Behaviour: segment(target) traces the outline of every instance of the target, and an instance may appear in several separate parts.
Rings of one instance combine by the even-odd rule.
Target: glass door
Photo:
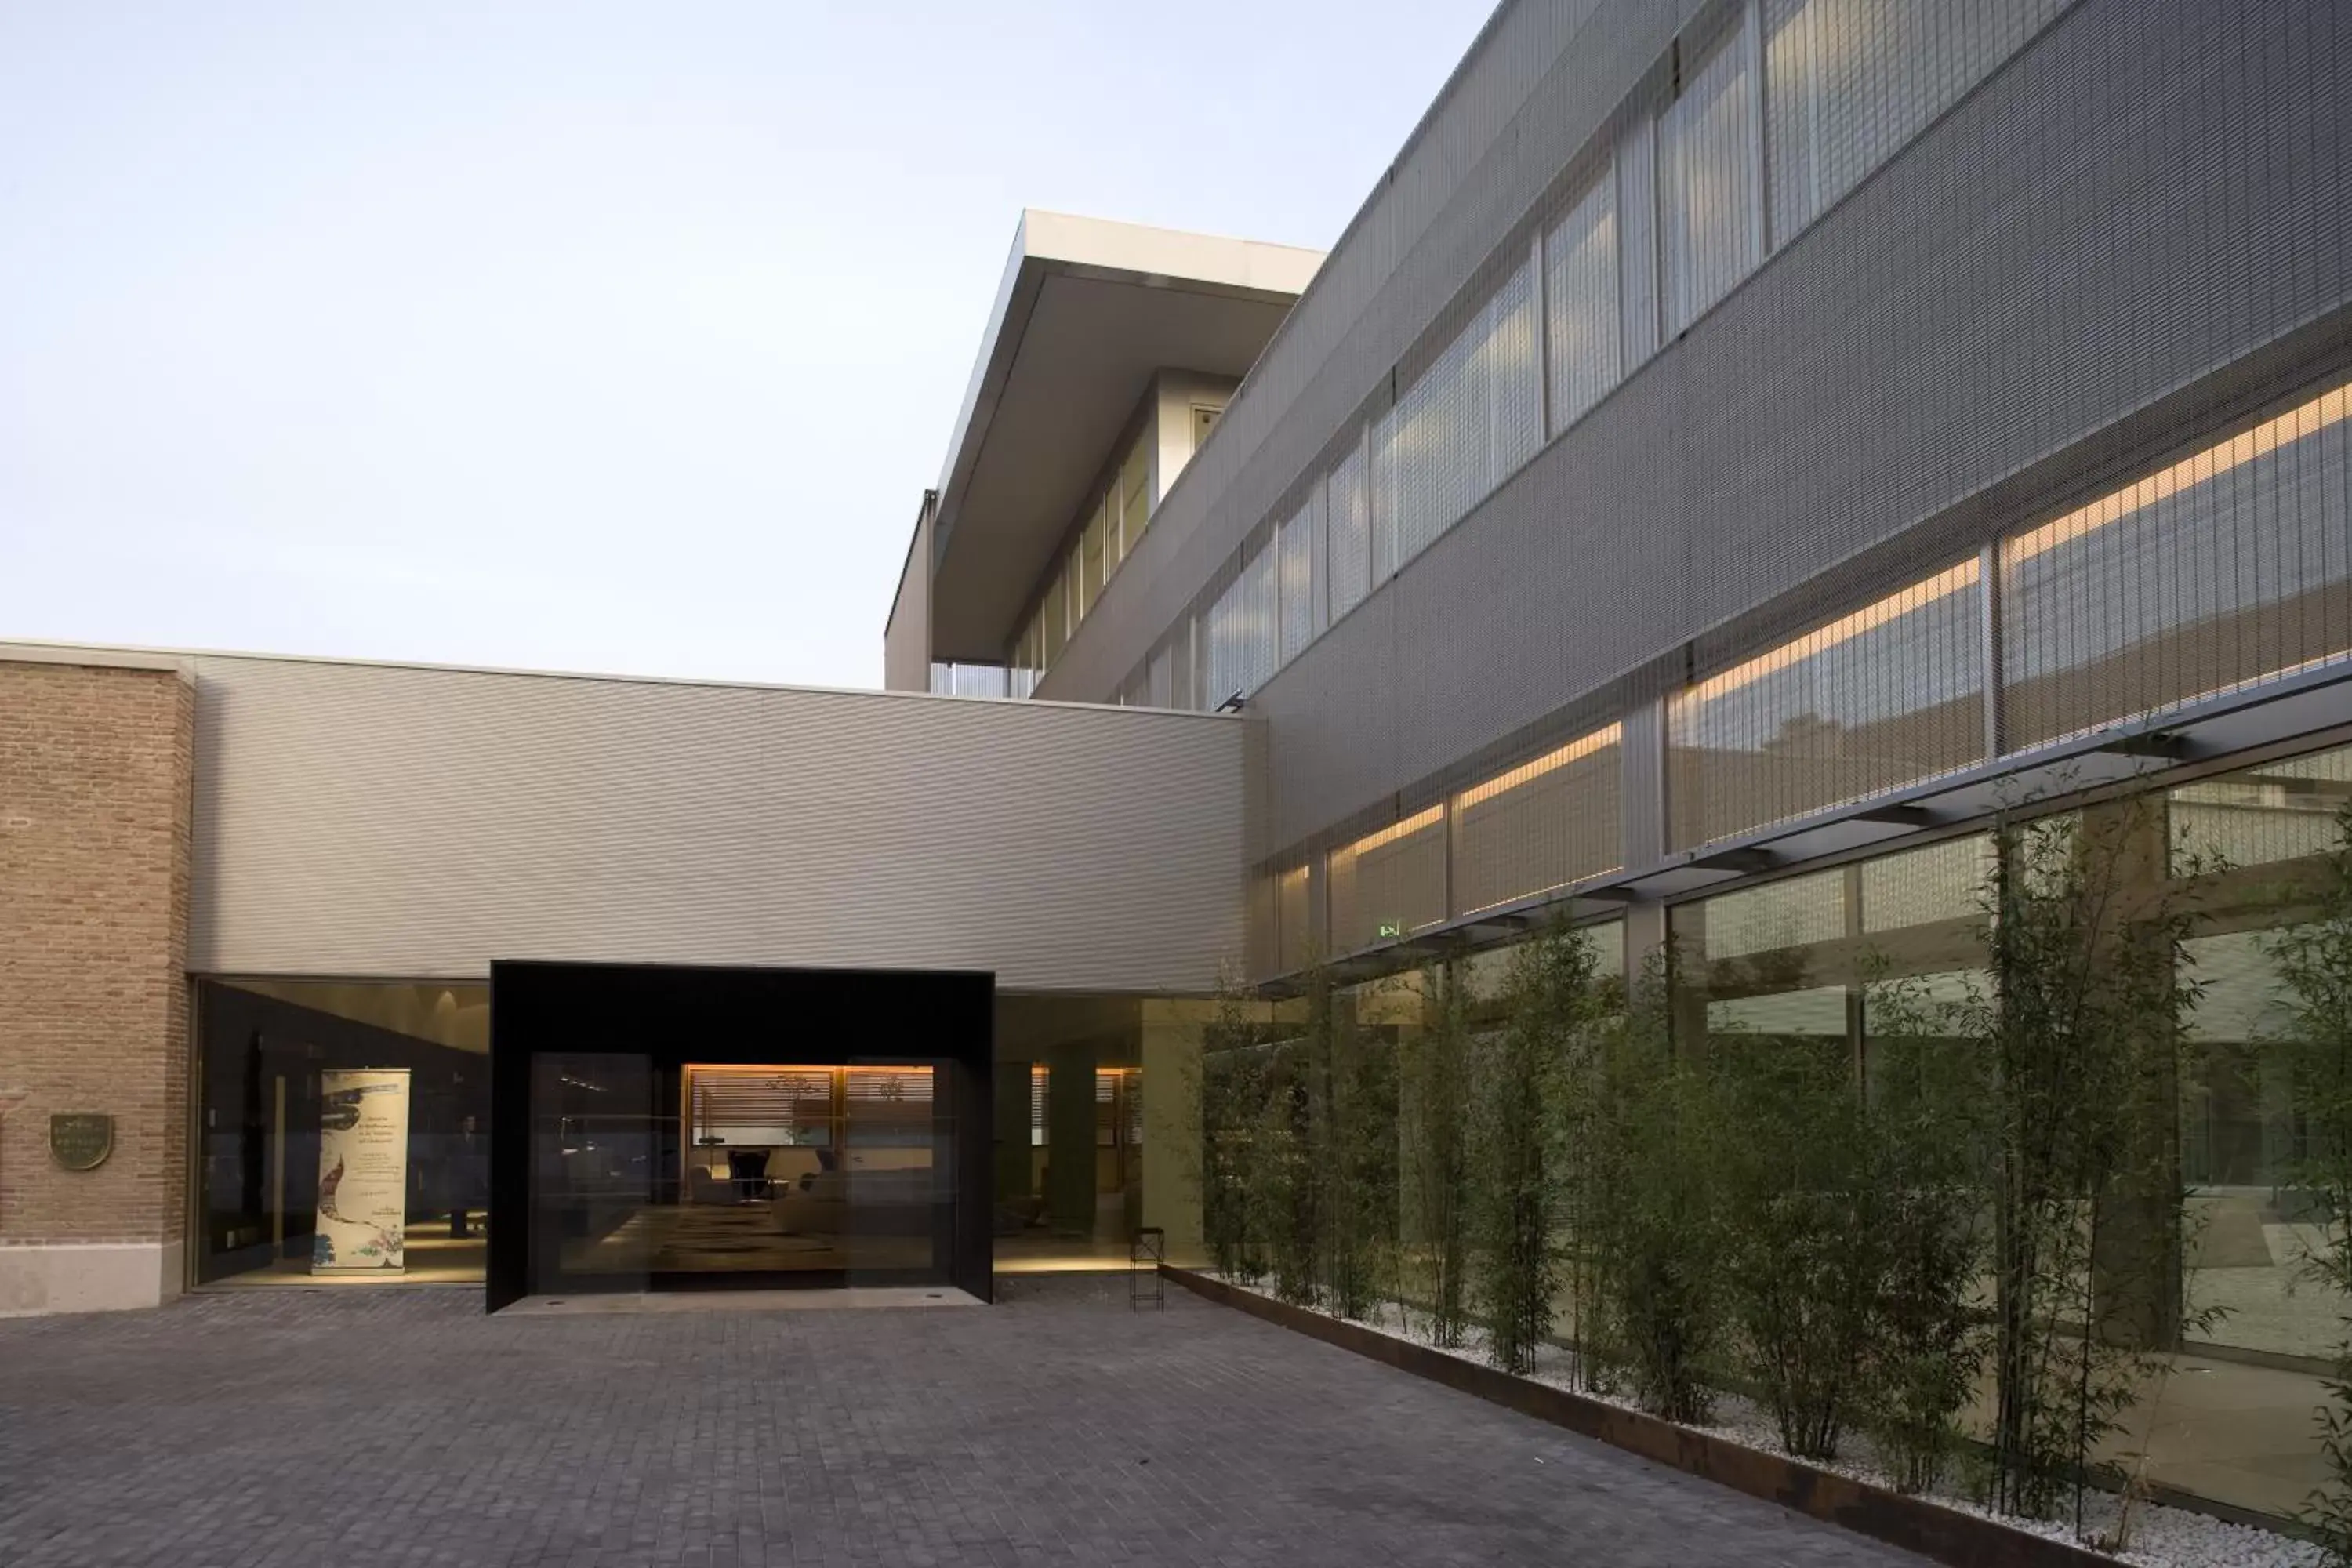
[[[955,1185],[954,1130],[944,1063],[867,1062],[842,1069],[844,1162],[847,1174],[850,1283],[896,1285],[943,1282],[951,1269]]]
[[[644,1290],[670,1236],[675,1206],[676,1114],[663,1114],[660,1073],[647,1056],[613,1053],[542,1053],[533,1057],[530,1110],[530,1293],[547,1295],[571,1292]]]

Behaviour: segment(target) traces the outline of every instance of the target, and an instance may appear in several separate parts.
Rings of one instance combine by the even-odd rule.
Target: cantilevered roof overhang
[[[931,658],[986,661],[1000,658],[1051,555],[1085,500],[1157,369],[1174,368],[1234,378],[1244,376],[1324,258],[1312,250],[1034,211],[1024,213],[942,470],[934,534]]]

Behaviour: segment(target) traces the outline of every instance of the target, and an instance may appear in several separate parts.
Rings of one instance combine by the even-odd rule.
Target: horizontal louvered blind
[[[821,1144],[828,1142],[833,1113],[834,1072],[826,1068],[747,1071],[721,1068],[690,1068],[688,1075],[694,1136],[730,1136]]]

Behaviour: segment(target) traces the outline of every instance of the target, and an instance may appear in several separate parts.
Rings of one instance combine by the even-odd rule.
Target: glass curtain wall
[[[591,1291],[939,1281],[950,1268],[956,1131],[941,1068],[922,1064],[670,1063],[642,1053],[577,1052],[534,1055],[530,1112],[533,1276],[541,1290]]]
[[[485,1274],[489,1135],[488,990],[478,983],[205,980],[197,982],[197,1230],[192,1270],[197,1284],[479,1281]]]
[[[2177,874],[2188,878],[2200,923],[2186,945],[2202,989],[2190,1014],[2190,1079],[2184,1087],[2182,1164],[2192,1196],[2189,1290],[2193,1305],[2223,1310],[2207,1336],[2221,1344],[2319,1363],[2333,1356],[2343,1336],[2342,1304],[2301,1272],[2304,1259],[2342,1245],[2341,1216],[2331,1216],[2305,1181],[2305,1163],[2317,1153],[2311,1097],[2318,1086],[2297,1069],[2311,1037],[2301,1015],[2316,998],[2297,986],[2292,957],[2316,955],[2332,963],[2352,963],[2352,954],[2303,946],[2316,935],[2326,856],[2347,849],[2345,806],[2352,801],[2352,748],[2260,764],[2178,786],[2168,792]]]
[[[2352,967],[2352,941],[2326,923],[2330,856],[2352,855],[2352,747],[2233,768],[2081,813],[2122,824],[2169,850],[2118,858],[2117,908],[2155,909],[2160,897],[2189,918],[2181,979],[2192,983],[2178,1066],[2178,1140],[2163,1154],[2187,1199],[2177,1226],[2153,1239],[2177,1270],[2178,1300],[2158,1310],[2168,1344],[2202,1379],[2176,1392],[2181,1409],[2159,1435],[2156,1478],[2233,1505],[2291,1515],[2323,1476],[2315,1447],[2303,1437],[2342,1338],[2344,1303],[2309,1271],[2344,1244],[2343,1227],[2310,1179],[2310,1160],[2328,1152],[2318,1130],[2326,1084],[2313,1064],[2332,1059],[2341,1039],[2307,1021],[2335,1003],[2326,975]],[[1794,1041],[1848,1059],[1860,1093],[1919,1040],[1877,1012],[1897,984],[1932,1001],[1997,995],[1984,942],[1993,840],[1978,834],[1676,905],[1670,917],[1675,961],[1671,1005],[1677,1045],[1703,1058]]]
[[[999,1272],[1065,1271],[1126,1267],[1130,1239],[1145,1222],[1171,1228],[1164,1215],[1146,1215],[1144,1059],[1148,1013],[1168,1006],[1135,997],[999,994],[996,1014],[994,1257]],[[1166,1093],[1181,1093],[1183,1068],[1173,1064]],[[1150,1041],[1155,1049],[1171,1047],[1162,1029]],[[1184,1194],[1171,1191],[1159,1196],[1176,1201]],[[1197,1021],[1190,1043],[1197,1054]]]

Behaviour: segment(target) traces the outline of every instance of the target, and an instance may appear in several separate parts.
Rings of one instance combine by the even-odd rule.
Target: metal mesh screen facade
[[[1546,892],[1617,868],[1622,859],[1622,828],[1620,808],[1622,767],[1619,727],[1612,724],[1458,794],[1452,802],[1454,913],[1469,914]]]
[[[1277,662],[1280,606],[1277,539],[1263,540],[1213,605],[1208,616],[1208,662],[1206,702],[1210,706],[1255,690],[1274,670]]]
[[[2062,10],[2060,0],[1764,0],[1772,232],[1776,244],[1795,234],[1909,141]]]
[[[1543,439],[1534,275],[1531,264],[1519,268],[1408,387],[1375,426],[1373,437],[1373,575],[1378,581],[1409,562],[1537,450]]]
[[[1978,562],[1971,560],[1690,687],[1670,700],[1668,791],[1675,847],[1696,846],[1920,780],[1984,759],[1982,589]]]
[[[2352,393],[2341,386],[2002,544],[2002,649],[2008,744],[2015,750],[2270,680],[2352,653]]]
[[[1330,919],[1334,951],[1344,954],[1439,924],[1447,918],[1446,835],[1444,807],[1433,806],[1333,852],[1329,860]]]
[[[1756,132],[1757,89],[1750,61],[1747,12],[1743,9],[1686,71],[1681,92],[1660,118],[1659,188],[1668,334],[1679,333],[1755,268],[1761,256]]]
[[[1281,526],[1278,535],[1279,659],[1284,662],[1295,658],[1321,628],[1318,559],[1320,510],[1318,493],[1313,493]]]
[[[1371,568],[1371,503],[1368,458],[1360,441],[1332,469],[1327,485],[1328,584],[1327,594],[1328,617],[1335,622],[1361,601],[1370,590]]]
[[[1615,216],[1621,230],[1622,246],[1617,268],[1622,331],[1623,368],[1629,371],[1654,354],[1659,346],[1660,319],[1657,290],[1656,215],[1656,129],[1654,118],[1647,113],[1636,117],[1620,135],[1615,151]]]
[[[1250,694],[1267,747],[1255,862],[1465,794],[1466,763],[1621,716],[1630,736],[1654,719],[1648,704],[1695,667],[1701,689],[1672,703],[1675,735],[1623,748],[1628,860],[1647,866],[1661,809],[1670,845],[1705,844],[1978,761],[1987,751],[1984,681],[2003,669],[2008,743],[2023,747],[2334,657],[2345,648],[2332,542],[2286,515],[2329,516],[2326,481],[2277,478],[2209,544],[2130,551],[2137,516],[2040,550],[1995,551],[1996,575],[1780,669],[1713,685],[1794,627],[1826,622],[2112,485],[2129,451],[2174,450],[2340,363],[2352,306],[2351,14],[2336,7],[2152,0],[1613,5],[1508,3],[1269,348],[1041,695],[1083,699],[1115,689],[1163,635],[1181,661],[1192,618],[1315,473],[1327,475],[1327,625]],[[1460,338],[1466,279],[1505,278],[1524,260],[1530,228],[1544,232],[1542,340],[1557,436],[1416,553],[1392,534],[1376,575],[1361,430]],[[1602,178],[1614,183],[1620,374],[1580,416],[1580,358],[1567,342],[1568,220]],[[1881,664],[1926,663],[1908,706],[1875,691]],[[2074,628],[2053,630],[2027,599],[2074,600]],[[1476,896],[1471,855],[1456,853],[1456,911]],[[2118,575],[2096,587],[2082,553],[2096,550]],[[2294,441],[2304,470],[2335,436]],[[1404,455],[1391,420],[1381,484]]]
[[[1619,301],[1616,184],[1613,169],[1604,173],[1546,236],[1546,306],[1551,428],[1555,432],[1566,428],[1618,383],[1622,370],[1621,309]]]
[[[1313,962],[1318,950],[1311,904],[1314,883],[1308,866],[1301,865],[1280,869],[1274,878],[1278,962],[1281,972],[1297,972]]]

